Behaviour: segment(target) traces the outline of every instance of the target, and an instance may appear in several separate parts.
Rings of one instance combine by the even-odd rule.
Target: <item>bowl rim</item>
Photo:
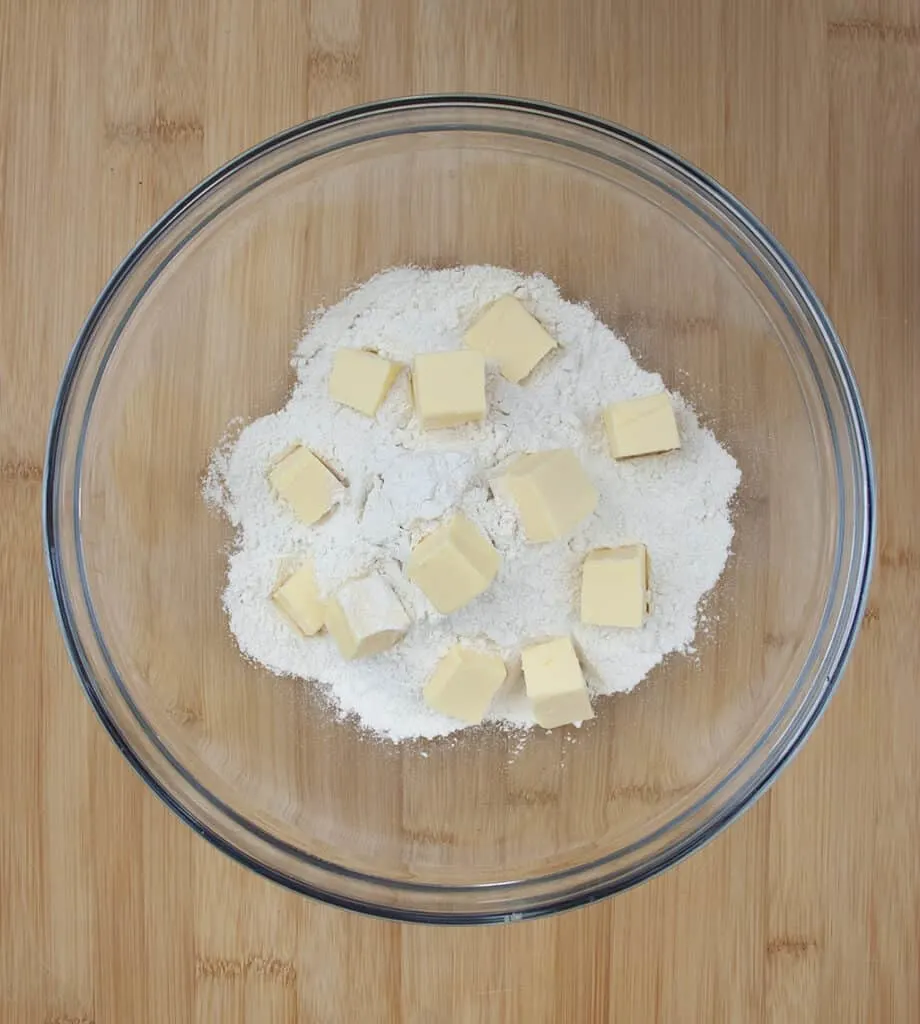
[[[444,93],[401,97],[348,107],[286,129],[245,150],[208,176],[166,211],[135,244],[99,294],[81,328],[65,366],[51,415],[43,479],[42,512],[44,557],[55,612],[71,662],[95,713],[127,761],[161,800],[186,823],[224,853],[270,880],[328,903],[390,919],[440,924],[468,924],[533,918],[583,905],[644,882],[684,859],[715,837],[761,796],[798,751],[822,715],[849,659],[868,597],[877,536],[875,470],[865,415],[852,370],[831,321],[804,275],[779,242],[742,203],[710,177],[668,149],[638,133],[601,118],[542,101],[483,94]],[[520,113],[595,132],[648,155],[687,182],[694,191],[734,217],[784,272],[802,308],[810,315],[843,395],[855,446],[854,463],[864,483],[861,530],[852,560],[855,582],[853,601],[839,611],[844,622],[835,629],[836,655],[808,715],[788,728],[781,752],[761,769],[726,807],[719,809],[684,839],[621,876],[615,873],[581,887],[531,898],[520,910],[448,910],[394,905],[314,885],[274,868],[218,833],[171,792],[133,748],[99,693],[70,609],[67,585],[58,553],[55,507],[58,495],[60,451],[70,396],[84,357],[93,342],[94,329],[141,257],[189,210],[209,192],[247,166],[290,143],[321,132],[395,113],[449,109]],[[572,879],[625,853],[623,849],[576,867],[524,880],[465,885],[403,882],[357,871],[289,846],[286,851],[332,877],[356,879],[382,889],[398,889],[420,894],[460,894],[538,885],[563,877]],[[263,832],[208,791],[181,766],[154,735],[150,735],[162,754],[216,809],[276,848],[288,846]],[[739,763],[679,817],[708,801],[729,782],[772,735],[772,730],[798,688],[794,688],[774,721]],[[663,829],[642,838],[643,845]]]

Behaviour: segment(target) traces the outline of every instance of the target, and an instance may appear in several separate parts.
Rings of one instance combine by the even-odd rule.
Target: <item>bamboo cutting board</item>
[[[920,4],[915,0],[296,0],[34,0],[0,0],[0,803],[0,1021],[75,1024],[391,1021],[429,1022],[920,1021],[920,688],[918,469],[912,440],[920,435],[920,365]],[[355,102],[414,92],[464,90],[524,95],[570,105],[619,121],[673,148],[727,185],[775,231],[823,297],[850,353],[868,410],[880,480],[880,557],[862,636],[838,693],[812,739],[768,795],[726,833],[680,867],[629,894],[550,920],[478,930],[429,929],[361,918],[290,895],[230,862],[170,815],[129,769],[94,718],[70,668],[51,610],[41,557],[40,482],[47,421],[62,364],[83,317],[117,260],[168,205],[237,151],[292,123]]]

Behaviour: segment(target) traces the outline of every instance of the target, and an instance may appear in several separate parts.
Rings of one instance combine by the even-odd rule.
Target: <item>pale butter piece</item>
[[[501,374],[511,382],[518,383],[528,376],[535,367],[558,343],[515,297],[509,295],[501,298],[491,305],[481,317],[467,330],[463,340],[467,346],[480,352],[489,360],[497,361]]]
[[[598,492],[571,449],[558,449],[519,456],[495,482],[494,489],[514,502],[518,509],[527,539],[533,542],[543,542],[558,538],[568,533],[580,522],[595,511],[598,501]]]
[[[501,657],[495,654],[462,647],[457,645],[441,660],[423,691],[424,700],[429,707],[445,715],[473,724],[481,722],[494,696],[506,678],[506,667]]]
[[[305,636],[315,635],[324,627],[325,607],[318,588],[312,566],[308,562],[298,569],[276,588],[272,595],[272,601],[283,617]]]
[[[416,412],[424,429],[433,429],[453,426],[468,422],[480,421],[485,417],[487,408],[485,389],[485,361],[481,353],[473,351],[453,351],[420,354],[415,357],[412,378],[412,387]]]
[[[328,384],[329,394],[334,400],[370,417],[374,417],[400,371],[401,366],[373,352],[346,348],[338,350],[335,354]]]
[[[650,609],[649,579],[650,575],[650,562],[645,544],[635,544],[613,548],[595,549],[588,554],[582,566],[581,619],[585,624],[638,628],[642,626]]]
[[[269,471],[268,479],[275,493],[291,507],[297,517],[306,525],[311,525],[321,519],[340,501],[345,489],[343,484],[327,466],[313,452],[301,445],[297,445],[283,456]]]
[[[524,648],[522,652],[522,664],[526,692],[532,703],[535,718],[538,724],[548,729],[593,719],[594,715],[583,674],[573,645],[569,637],[560,637]]]
[[[409,579],[420,587],[438,611],[445,614],[455,611],[486,590],[493,580],[499,568],[502,559],[489,540],[478,527],[459,512],[419,542],[413,550],[408,561],[407,572]]]
[[[617,459],[664,452],[680,448],[680,438],[673,407],[666,391],[650,396],[614,403],[606,407],[604,417],[610,451],[613,458]]]
[[[386,580],[377,574],[346,582],[325,605],[325,625],[335,641],[343,657],[349,660],[379,653],[391,647],[404,636],[410,625],[410,621],[400,601]]]

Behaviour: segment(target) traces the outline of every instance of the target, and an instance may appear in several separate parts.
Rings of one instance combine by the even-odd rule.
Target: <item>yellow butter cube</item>
[[[458,645],[453,648],[440,662],[423,691],[424,700],[429,707],[445,715],[473,724],[481,722],[494,696],[506,678],[506,667],[501,657],[495,654],[462,647]]]
[[[325,616],[325,608],[310,564],[304,564],[275,589],[272,595],[272,601],[287,621],[305,636],[315,635],[323,628]]]
[[[330,396],[335,400],[369,417],[374,417],[400,371],[400,365],[371,352],[355,349],[339,349],[335,354],[328,387]]]
[[[649,581],[650,562],[645,544],[636,544],[612,548],[601,548],[590,552],[582,565],[581,618],[585,624],[637,628],[642,626],[650,609]]]
[[[438,611],[445,614],[455,611],[486,590],[497,574],[501,561],[500,555],[479,528],[463,515],[458,513],[419,542],[413,550],[408,561],[407,572],[409,579],[421,588]]]
[[[571,449],[559,449],[519,456],[495,482],[494,488],[498,494],[508,497],[517,506],[527,539],[533,542],[544,542],[558,538],[568,533],[579,523],[594,512],[598,502],[598,492]]]
[[[651,396],[613,403],[605,408],[604,417],[610,452],[615,459],[666,452],[680,447],[680,439],[673,407],[669,396],[665,391]]]
[[[584,677],[571,640],[567,637],[561,637],[527,647],[522,652],[522,664],[526,692],[532,703],[535,718],[538,724],[548,729],[589,720],[594,716]]]
[[[415,357],[412,380],[415,408],[424,429],[443,428],[484,419],[487,407],[485,389],[485,362],[481,353],[473,351],[454,351],[420,354]]]
[[[350,581],[343,585],[327,603],[325,610],[325,624],[344,658],[349,660],[381,653],[394,645],[404,636],[411,623],[397,596],[384,578],[375,574]]]
[[[493,303],[464,335],[465,345],[482,353],[486,359],[496,361],[503,376],[514,383],[520,383],[557,344],[555,340],[515,297],[508,295]]]
[[[283,456],[271,469],[268,475],[270,484],[278,497],[285,501],[304,524],[310,525],[321,519],[340,501],[344,491],[344,485],[326,465],[323,461],[307,448],[297,445]]]

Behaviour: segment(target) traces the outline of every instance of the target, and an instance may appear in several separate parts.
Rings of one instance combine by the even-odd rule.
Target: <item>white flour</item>
[[[338,714],[355,714],[365,728],[394,740],[450,734],[462,725],[426,708],[420,691],[440,658],[457,640],[498,645],[511,669],[490,717],[517,725],[533,725],[517,667],[521,645],[544,636],[571,634],[580,651],[593,694],[630,690],[669,652],[690,650],[696,630],[698,600],[718,581],[733,535],[728,504],[741,479],[737,465],[678,395],[673,396],[683,447],[675,453],[615,463],[607,452],[600,413],[607,403],[661,390],[661,378],[638,367],[625,345],[586,308],[563,300],[550,279],[479,265],[438,271],[400,268],[381,273],[315,319],[294,353],[298,384],[284,409],[251,423],[213,458],[205,489],[206,499],[222,508],[238,531],[223,599],[240,651],[273,671],[319,682]],[[483,424],[422,433],[412,413],[407,373],[400,376],[374,421],[329,399],[326,388],[333,352],[339,346],[369,348],[408,364],[417,352],[458,349],[463,332],[485,305],[508,292],[515,293],[561,344],[520,387],[488,370],[489,415]],[[320,587],[327,593],[349,578],[374,570],[387,576],[414,622],[405,640],[387,653],[345,663],[328,636],[300,639],[276,613],[270,600],[282,563],[310,554]],[[496,467],[517,453],[558,447],[573,447],[601,493],[597,511],[567,541],[532,546],[525,542],[514,510],[491,496],[487,482]],[[403,572],[411,547],[448,512],[459,507],[489,535],[504,560],[498,576],[487,592],[451,616],[439,615]],[[588,549],[636,541],[647,544],[652,564],[653,613],[642,630],[601,629],[580,624],[577,598],[580,562]],[[265,472],[274,455],[299,441],[325,459],[349,484],[343,504],[319,525],[304,527],[270,492]]]

